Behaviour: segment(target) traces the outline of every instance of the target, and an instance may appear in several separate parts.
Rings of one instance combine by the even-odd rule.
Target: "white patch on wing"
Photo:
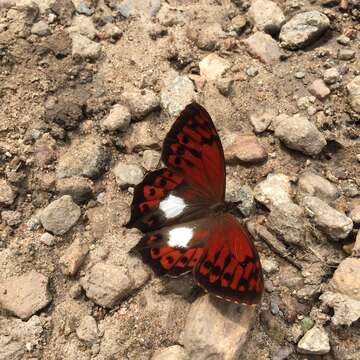
[[[177,216],[182,213],[186,205],[183,199],[179,197],[170,194],[167,198],[160,202],[160,204],[159,208],[163,211],[166,218],[169,219],[173,218]]]
[[[168,245],[172,247],[179,247],[186,248],[193,236],[193,230],[192,228],[184,227],[178,227],[180,228],[176,228],[169,231],[169,240]]]

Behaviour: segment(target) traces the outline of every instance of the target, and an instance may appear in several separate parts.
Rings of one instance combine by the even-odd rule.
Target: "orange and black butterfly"
[[[232,205],[225,202],[225,161],[221,142],[210,116],[204,108],[195,102],[185,108],[175,122],[166,137],[163,145],[162,160],[166,167],[149,173],[140,184],[136,186],[131,207],[131,217],[127,227],[139,229],[145,234],[133,250],[140,254],[144,262],[150,265],[156,273],[177,276],[192,271],[196,283],[213,295],[238,303],[252,304],[261,302],[263,290],[263,277],[259,256],[249,235],[233,215],[227,211]]]

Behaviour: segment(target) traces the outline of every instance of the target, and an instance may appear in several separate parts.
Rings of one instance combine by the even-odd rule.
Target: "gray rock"
[[[79,339],[84,342],[88,344],[94,344],[99,341],[99,332],[98,327],[96,321],[92,316],[89,315],[85,315],[81,320],[79,325],[76,330],[76,334]]]
[[[118,104],[115,104],[110,111],[109,115],[100,122],[101,128],[108,131],[124,131],[128,129],[131,119],[131,114],[128,108],[122,105]]]
[[[128,106],[133,119],[139,120],[144,118],[151,112],[157,109],[160,105],[160,101],[158,95],[152,91],[147,89],[142,90],[136,89],[126,91],[122,93],[122,97],[124,101]]]
[[[231,64],[227,60],[222,58],[216,54],[215,53],[211,53],[204,58],[199,62],[200,74],[202,76],[206,79],[212,81],[216,80],[218,78],[223,76],[230,67]]]
[[[22,215],[21,213],[17,211],[6,210],[1,212],[1,217],[2,221],[8,225],[8,226],[15,227],[19,225],[22,221]]]
[[[321,100],[323,100],[328,97],[331,91],[330,90],[322,79],[316,79],[309,87],[308,89],[310,93],[316,97]]]
[[[271,274],[276,272],[279,270],[279,266],[278,262],[273,259],[262,259],[261,264],[262,264],[262,268],[266,274]]]
[[[26,274],[5,280],[0,283],[0,304],[2,308],[13,313],[17,316],[24,320],[26,320],[49,304],[51,300],[51,296],[48,290],[48,277],[34,271],[31,271]]]
[[[326,354],[330,352],[330,346],[329,337],[327,333],[323,327],[319,326],[315,326],[307,332],[299,342],[297,346],[298,353],[307,354],[322,355]]]
[[[331,68],[324,71],[324,83],[330,85],[340,81],[341,80],[341,76],[338,70],[334,67],[335,68]]]
[[[92,187],[92,183],[89,179],[82,177],[78,176],[74,176],[74,177],[59,179],[56,182],[56,191],[61,195],[70,195],[76,204],[81,204],[86,202],[93,196]]]
[[[236,202],[240,202],[237,207],[245,217],[250,216],[255,210],[255,202],[254,195],[252,189],[247,185],[238,187],[232,188],[231,187],[229,191],[229,186],[227,186],[226,201]]]
[[[157,151],[153,150],[146,150],[143,152],[142,165],[148,171],[156,169],[156,168],[159,164],[161,158],[161,154]]]
[[[16,197],[16,193],[15,192],[5,179],[0,179],[0,204],[3,205],[12,205],[14,202]]]
[[[329,284],[332,291],[346,295],[355,300],[360,301],[360,281],[359,283],[360,275],[360,258],[348,257],[340,263],[333,276]]]
[[[281,29],[279,37],[283,44],[283,46],[289,49],[294,50],[304,47],[312,43],[316,40],[328,29],[330,25],[330,21],[328,17],[318,11],[310,11],[297,14],[286,23]]]
[[[100,144],[95,139],[86,139],[79,143],[73,143],[64,154],[60,157],[57,168],[56,175],[58,179],[75,176],[82,176],[94,179],[102,175],[110,159],[110,153],[108,149]]]
[[[345,239],[349,234],[353,228],[353,224],[352,220],[342,213],[329,206],[327,203],[316,197],[311,196],[307,196],[302,199],[302,203],[310,217],[312,218],[315,224],[318,228],[332,239],[335,240]]]
[[[161,5],[161,0],[123,0],[117,7],[118,12],[123,16],[127,18],[130,16],[138,15],[142,16],[151,17],[156,16],[160,9]]]
[[[279,47],[276,41],[269,35],[259,31],[252,35],[244,41],[248,51],[252,56],[258,59],[264,63],[268,65],[274,64],[280,61],[281,52]]]
[[[41,20],[33,25],[31,29],[31,33],[40,36],[45,36],[51,33],[47,23],[46,22]]]
[[[52,234],[48,233],[43,233],[40,238],[40,242],[48,246],[53,246],[55,243],[55,238]]]
[[[162,90],[160,95],[161,99],[161,105],[163,109],[167,111],[168,114],[172,116],[176,116],[190,103],[194,100],[195,96],[195,90],[193,82],[186,76],[180,75],[170,75],[164,82],[164,86]]]
[[[96,264],[86,272],[86,274],[80,281],[81,285],[85,291],[88,298],[92,299],[97,304],[109,308],[113,307],[126,297],[127,297],[132,290],[133,286],[133,279],[129,277],[124,268],[110,264],[101,262]]]
[[[331,292],[327,291],[320,296],[320,300],[324,303],[323,304],[334,309],[334,314],[331,319],[331,322],[336,326],[350,326],[354,322],[360,319],[360,301],[355,300],[346,295]]]
[[[251,329],[255,314],[255,307],[241,306],[223,301],[212,297],[209,295],[205,295],[195,301],[191,306],[185,325],[183,340],[185,348],[189,355],[190,359],[205,360],[211,357],[215,359],[233,360],[238,358]]]
[[[73,276],[77,273],[84,261],[87,255],[89,250],[87,245],[79,239],[77,237],[70,246],[66,249],[64,253],[61,257],[59,261],[60,267],[63,274],[69,276]]]
[[[254,128],[255,133],[261,133],[265,131],[269,127],[272,122],[272,121],[278,114],[278,112],[274,109],[268,108],[270,109],[261,109],[254,112],[249,115],[249,118],[251,123]]]
[[[78,33],[85,36],[86,37],[91,40],[94,40],[98,34],[98,32],[91,18],[88,17],[83,15],[78,15],[73,18],[71,27],[70,27],[66,30],[70,33]]]
[[[152,357],[151,360],[190,360],[186,352],[181,346],[177,345],[173,345],[173,346],[155,351],[155,352]]]
[[[315,196],[323,200],[328,202],[333,201],[338,198],[340,194],[335,184],[331,183],[330,181],[323,177],[310,171],[305,171],[299,176],[298,185],[300,192],[305,193],[312,196]]]
[[[72,45],[72,56],[75,58],[95,60],[99,58],[101,53],[101,45],[78,33],[71,33]]]
[[[80,207],[73,202],[71,196],[65,195],[60,198],[56,200],[49,204],[46,208],[41,211],[40,216],[40,220],[44,228],[52,233],[56,235],[63,235],[73,227],[76,223],[80,217],[81,213]]]
[[[129,186],[134,186],[138,184],[142,181],[144,176],[144,172],[142,168],[140,166],[133,164],[126,164],[119,162],[115,165],[115,166],[113,170],[114,176],[115,174],[117,184],[121,187],[119,188],[125,188]]]
[[[277,34],[280,30],[282,26],[285,22],[285,17],[280,7],[275,3],[271,1],[267,0],[256,0],[251,3],[250,8],[248,12],[248,16],[257,29],[266,33],[273,34]]]
[[[298,114],[292,117],[282,114],[273,121],[273,125],[275,130],[275,136],[277,137],[289,148],[303,152],[304,154],[314,156],[319,154],[327,143],[324,137],[316,127],[315,125],[310,122],[307,118]]]
[[[246,74],[250,77],[255,77],[259,72],[257,68],[252,66],[249,67],[245,69]]]
[[[356,112],[360,114],[360,76],[356,76],[349,84],[348,82],[347,88],[349,95],[349,100],[351,108]]]
[[[345,35],[341,35],[335,40],[340,44],[346,46],[350,43],[350,38]]]
[[[352,60],[355,57],[356,53],[354,50],[350,49],[339,49],[337,55],[338,59],[348,61],[348,60]]]
[[[94,11],[92,1],[90,0],[72,0],[72,1],[77,13],[82,14],[89,16],[93,15]]]

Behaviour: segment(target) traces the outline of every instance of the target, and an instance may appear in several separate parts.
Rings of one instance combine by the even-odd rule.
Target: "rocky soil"
[[[206,359],[277,360],[294,359],[360,360],[360,2],[356,0],[166,0],[0,0],[0,20],[0,359],[99,360],[134,359],[173,360]],[[206,295],[193,284],[191,277],[157,279],[141,261],[127,252],[140,238],[139,232],[125,229],[134,186],[159,163],[162,140],[178,113],[192,99],[202,103],[212,115],[224,145],[227,163],[227,199],[242,201],[239,207],[259,251],[265,274],[265,292],[261,307],[236,306]]]

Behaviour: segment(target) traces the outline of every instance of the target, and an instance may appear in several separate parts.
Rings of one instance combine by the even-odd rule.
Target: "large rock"
[[[267,0],[256,0],[251,3],[250,8],[248,12],[249,17],[252,22],[258,30],[263,31],[270,34],[276,34],[280,31],[281,27],[285,22],[285,17],[280,7],[274,2]]]
[[[300,151],[307,155],[315,156],[320,153],[327,143],[321,132],[305,117],[297,114],[297,115],[291,117],[287,115],[282,114],[273,121],[273,125],[275,130],[275,136],[279,138],[286,146],[292,149]]]
[[[40,220],[44,228],[54,234],[59,235],[63,235],[73,227],[76,223],[81,215],[81,211],[80,207],[73,202],[71,196],[65,195],[60,198],[56,200],[49,204],[46,208],[41,211],[40,216]]]
[[[279,37],[282,42],[284,47],[294,50],[304,47],[312,43],[316,40],[329,28],[330,24],[329,18],[325,15],[318,11],[310,11],[297,14],[286,23],[282,28]]]
[[[315,326],[309,330],[300,340],[297,347],[298,352],[305,354],[323,355],[330,352],[330,346],[329,337],[327,333],[323,327]]]
[[[349,100],[351,108],[356,112],[360,114],[360,76],[356,76],[349,84],[348,82],[347,88],[349,95]]]
[[[302,204],[318,228],[332,239],[335,240],[345,239],[349,234],[353,228],[353,224],[352,220],[342,213],[329,206],[327,203],[316,197],[311,196],[307,196],[302,199]]]
[[[243,306],[230,303],[214,298],[208,294],[198,299],[192,304],[186,321],[183,338],[185,349],[188,353],[191,359],[204,360],[210,358],[228,360],[234,360],[238,359],[244,344],[247,339],[255,317],[255,307],[249,306]]]
[[[48,290],[48,277],[34,271],[31,271],[26,274],[0,282],[0,304],[2,308],[13,313],[17,316],[24,320],[26,320],[49,304],[51,300],[51,296]]]
[[[100,144],[95,140],[91,139],[87,139],[79,143],[73,143],[64,154],[60,157],[56,172],[58,179],[74,176],[84,176],[92,179],[97,178],[102,175],[110,159],[110,153],[108,149]]]

